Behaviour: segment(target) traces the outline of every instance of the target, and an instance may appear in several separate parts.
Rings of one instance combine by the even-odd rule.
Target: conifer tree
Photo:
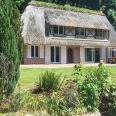
[[[13,8],[15,4],[16,3],[12,0],[0,0],[0,53],[2,53],[8,58],[9,62],[9,69],[7,73],[8,73],[9,82],[8,83],[8,89],[6,90],[7,95],[5,96],[7,96],[12,93],[15,88],[16,85],[19,78],[19,68],[21,60],[20,52],[18,52],[18,46],[20,45],[17,45],[18,41],[19,41],[18,38],[19,35],[18,32],[14,32],[18,30],[19,26],[16,27],[12,24],[14,24],[13,19],[14,21]],[[4,78],[5,77],[0,77],[0,78]],[[17,29],[17,30],[14,29],[18,28]]]

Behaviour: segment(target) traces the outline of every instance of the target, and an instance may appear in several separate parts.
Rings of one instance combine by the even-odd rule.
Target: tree
[[[24,2],[19,2],[21,3],[19,7],[18,5],[18,8],[21,14],[22,13],[23,13],[25,9],[28,4],[28,2],[32,1],[30,0],[24,0]],[[17,1],[18,0],[16,0],[16,1]]]
[[[22,49],[23,44],[21,43],[20,47],[18,43],[20,41],[20,37],[21,37],[19,33],[19,24],[16,19],[14,24],[14,19],[16,18],[15,15],[17,15],[13,12],[15,8],[16,7],[12,7],[15,6],[15,2],[12,0],[0,0],[0,7],[1,5],[0,10],[0,53],[3,53],[7,58],[9,62],[8,78],[9,78],[8,84],[8,88],[6,94],[7,92],[6,96],[10,95],[14,90],[16,85],[19,78],[19,69],[22,56],[20,55],[23,54],[19,51],[18,51],[21,47]],[[5,77],[0,77],[0,78],[4,78]],[[1,76],[1,71],[0,74]],[[22,39],[21,40],[22,42]]]

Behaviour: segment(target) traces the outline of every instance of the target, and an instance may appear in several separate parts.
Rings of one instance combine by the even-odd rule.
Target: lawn
[[[60,74],[61,72],[61,75],[62,79],[65,75],[66,78],[73,78],[76,76],[72,75],[75,71],[73,67],[68,68],[64,67],[66,68],[20,68],[20,78],[18,82],[21,86],[21,90],[28,89],[30,89],[34,87],[36,80],[37,82],[40,74],[45,72],[46,70],[51,71],[53,71],[57,73],[55,74]],[[116,66],[107,66],[107,69],[110,70],[110,76],[114,78],[116,78]],[[86,74],[87,72],[86,70],[82,71]],[[91,68],[94,68],[92,67],[88,67],[86,68],[90,68],[91,71]]]

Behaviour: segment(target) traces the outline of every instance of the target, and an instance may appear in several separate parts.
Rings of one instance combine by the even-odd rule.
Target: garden
[[[33,116],[80,116],[89,112],[95,112],[98,108],[103,116],[115,116],[116,112],[116,80],[115,76],[116,74],[115,70],[116,66],[110,66],[108,67],[104,66],[104,64],[102,60],[97,67],[85,67],[82,62],[81,60],[80,62],[73,67],[71,68],[57,68],[53,69],[39,68],[20,68],[20,78],[14,92],[8,97],[4,97],[4,91],[1,90],[0,98],[2,98],[0,103],[0,116],[23,116],[28,113],[32,115]],[[0,83],[1,88],[6,85],[3,84],[5,83]],[[4,82],[4,80],[1,81]]]

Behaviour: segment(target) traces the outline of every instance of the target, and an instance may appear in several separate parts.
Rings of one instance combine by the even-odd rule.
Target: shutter
[[[80,59],[81,57],[83,64],[85,61],[85,48],[84,47],[80,47]]]
[[[108,48],[108,58],[110,58],[110,48]]]
[[[61,46],[61,64],[66,64],[66,46]]]
[[[51,60],[50,62],[50,47],[51,46],[47,45],[45,47],[45,62],[46,64],[50,64]]]
[[[106,49],[107,48],[103,47],[101,49],[101,61],[102,59],[105,63],[106,61]]]
[[[27,58],[31,58],[31,45],[27,45]]]
[[[44,58],[44,45],[40,45],[40,58]]]

